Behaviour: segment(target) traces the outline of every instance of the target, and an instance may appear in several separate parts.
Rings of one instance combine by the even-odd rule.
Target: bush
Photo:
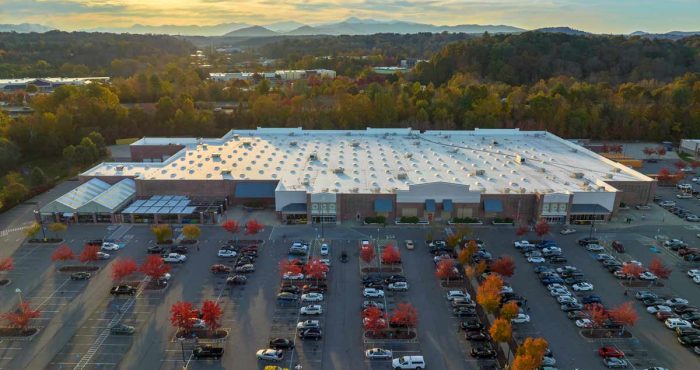
[[[403,216],[400,218],[400,222],[403,223],[411,223],[415,224],[419,223],[420,219],[416,216]]]
[[[494,221],[496,223],[513,223],[514,221],[512,218],[508,217],[504,218],[495,218]]]
[[[478,223],[480,219],[468,217],[458,218],[460,217],[454,217],[452,220],[453,223]]]
[[[386,218],[387,217],[379,215],[381,216],[371,217],[365,217],[364,222],[368,224],[385,224],[386,222]]]
[[[264,208],[264,203],[261,201],[251,201],[244,204],[245,207],[253,208],[255,209]]]

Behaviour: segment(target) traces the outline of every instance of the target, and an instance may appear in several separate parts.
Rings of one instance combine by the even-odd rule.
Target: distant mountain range
[[[398,33],[402,34],[421,33],[438,33],[442,32],[479,34],[484,32],[495,33],[520,33],[528,30],[506,25],[485,25],[467,24],[450,26],[400,21],[388,21],[351,17],[339,22],[306,25],[295,21],[285,21],[262,25],[254,25],[246,23],[232,22],[213,25],[164,25],[154,26],[137,24],[127,27],[102,27],[83,30],[91,32],[129,33],[144,34],[148,33],[157,34],[165,34],[189,36],[221,36],[246,38],[280,36],[342,35],[366,35],[380,33]],[[45,32],[56,29],[47,25],[22,23],[23,24],[0,24],[0,32]],[[675,31],[664,33],[648,33],[641,30],[628,35],[653,38],[678,39],[696,35],[700,35],[700,31],[696,32]],[[576,35],[590,35],[591,33],[567,27],[548,27],[534,30],[538,32],[557,33]]]

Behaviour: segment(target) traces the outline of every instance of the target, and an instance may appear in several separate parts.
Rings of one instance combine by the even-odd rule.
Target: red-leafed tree
[[[288,259],[284,259],[279,262],[278,267],[279,265],[279,271],[281,275],[288,274],[300,274],[303,270],[302,266],[298,259],[294,259],[290,260]]]
[[[509,256],[505,255],[500,257],[491,264],[491,271],[499,274],[505,277],[510,277],[514,274],[515,268],[515,264],[513,258]]]
[[[54,251],[51,256],[51,260],[55,262],[58,261],[64,262],[66,261],[75,259],[74,253],[73,252],[68,245],[64,244],[63,244],[54,250]]]
[[[7,322],[8,326],[24,331],[28,328],[31,319],[37,318],[41,316],[41,311],[32,309],[27,302],[22,302],[17,310],[11,311],[3,314],[2,319]]]
[[[234,220],[227,220],[222,224],[222,228],[228,232],[232,234],[234,234],[238,233],[240,229],[240,223]]]
[[[328,266],[323,263],[317,258],[311,257],[307,263],[304,266],[303,270],[305,275],[314,279],[319,280],[324,278],[329,269]]]
[[[634,278],[639,278],[640,274],[644,273],[644,268],[635,263],[628,263],[624,265],[623,266],[621,270],[630,280]]]
[[[438,278],[442,280],[446,280],[448,281],[457,277],[455,273],[455,261],[452,259],[445,259],[439,261],[436,267],[436,271],[435,273]]]
[[[250,219],[246,224],[246,234],[250,235],[254,235],[258,233],[262,230],[264,226],[256,220],[254,219]]]
[[[360,253],[360,257],[366,264],[370,264],[373,259],[375,258],[376,254],[374,247],[370,245],[365,245],[361,247]]]
[[[592,332],[593,327],[598,327],[602,326],[604,322],[608,317],[608,313],[605,309],[603,305],[596,303],[592,304],[586,304],[584,307],[584,311],[589,317],[593,325],[591,329]]]
[[[550,232],[550,227],[546,220],[542,219],[535,226],[535,231],[538,236],[541,237],[545,235]]]
[[[652,155],[656,153],[656,149],[654,148],[649,147],[645,147],[643,150],[643,152],[647,157],[651,157]]]
[[[161,280],[164,275],[170,271],[170,266],[166,264],[160,256],[154,255],[149,255],[146,260],[140,267],[141,272],[148,276],[153,280],[157,281],[159,285]]]
[[[98,260],[98,257],[99,247],[94,245],[85,245],[82,251],[79,256],[79,261],[84,263],[88,262],[92,262]]]
[[[401,259],[399,250],[393,244],[387,244],[382,252],[381,258],[381,262],[385,264],[393,264],[400,263]]]
[[[700,161],[693,161],[690,163],[690,167],[694,170],[698,168],[699,166],[700,168]]]
[[[417,325],[418,321],[418,315],[416,309],[409,303],[399,303],[392,313],[390,320],[390,324],[397,327],[407,328],[405,329],[413,328]]]
[[[529,227],[524,225],[523,225],[516,227],[516,234],[517,236],[521,236],[527,234],[529,231]]]
[[[666,279],[671,275],[672,269],[664,265],[662,261],[658,257],[654,257],[649,264],[649,271],[658,277],[662,279]]]
[[[682,160],[678,160],[673,163],[674,167],[678,170],[680,170],[686,167],[686,162]]]
[[[625,326],[631,326],[635,325],[638,319],[638,315],[635,309],[634,310],[633,302],[626,302],[609,310],[608,313],[609,317],[620,323]]]
[[[112,277],[113,281],[120,281],[136,272],[138,268],[136,261],[131,258],[118,258],[112,265]]]
[[[188,333],[191,331],[194,324],[193,319],[197,318],[198,312],[193,306],[191,302],[179,301],[172,305],[170,311],[171,314],[170,319],[171,324],[180,331],[184,333]]]
[[[14,269],[14,265],[13,258],[11,257],[8,257],[0,259],[0,272],[6,271],[10,271]]]
[[[202,302],[201,312],[202,314],[202,319],[212,333],[216,331],[221,325],[220,321],[223,312],[221,308],[218,303],[212,300],[206,300]]]
[[[660,169],[657,175],[657,180],[662,181],[666,181],[670,180],[671,176],[669,169],[664,167]]]
[[[656,155],[657,153],[659,157],[664,156],[666,155],[667,151],[667,149],[665,147],[661,146],[656,149]]]
[[[386,316],[379,308],[375,307],[370,307],[362,311],[363,325],[365,329],[374,334],[375,333],[380,332],[387,328]]]

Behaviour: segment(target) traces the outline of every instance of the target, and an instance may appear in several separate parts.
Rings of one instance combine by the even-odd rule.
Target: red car
[[[212,273],[216,274],[225,273],[229,273],[232,271],[231,267],[226,266],[222,264],[216,264],[212,265],[210,269],[211,269]]]
[[[626,355],[622,351],[613,346],[605,346],[600,348],[599,348],[598,352],[601,357],[605,358],[614,357],[618,358],[622,358]]]
[[[678,315],[672,312],[663,311],[659,311],[655,314],[656,316],[656,318],[660,321],[664,321],[669,318],[678,318]]]

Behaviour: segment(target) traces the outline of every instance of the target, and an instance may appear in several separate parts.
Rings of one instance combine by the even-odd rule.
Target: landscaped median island
[[[391,241],[381,241],[376,247],[368,240],[362,240],[359,245],[360,251],[360,270],[363,286],[362,294],[364,299],[361,318],[364,331],[363,336],[365,340],[412,340],[417,337],[416,328],[418,317],[416,310],[409,302],[405,302],[405,292],[409,291],[410,285],[402,274],[403,270],[399,248]]]

